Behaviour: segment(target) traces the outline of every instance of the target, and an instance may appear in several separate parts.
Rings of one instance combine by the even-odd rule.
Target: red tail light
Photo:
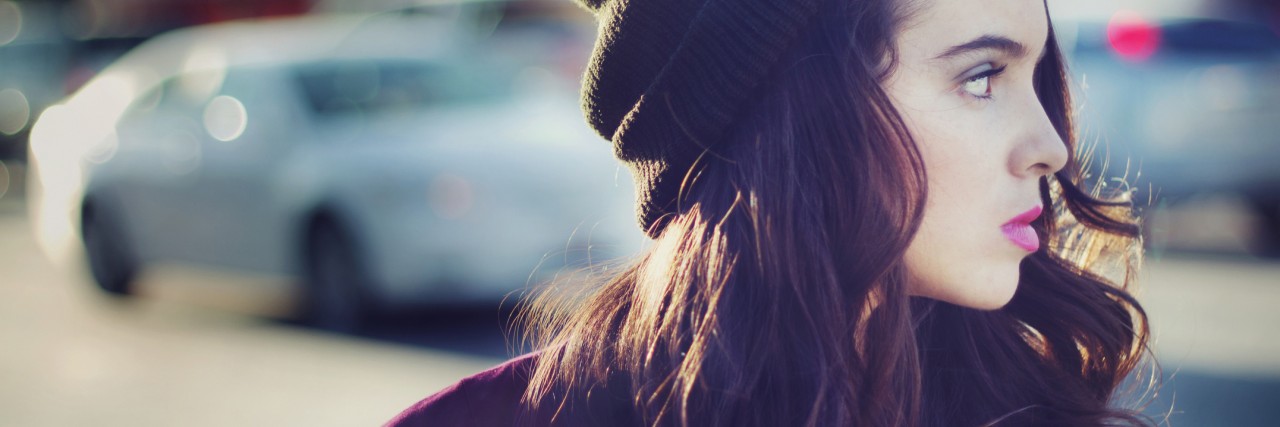
[[[1114,14],[1107,26],[1107,34],[1108,42],[1112,50],[1123,59],[1134,62],[1140,62],[1149,58],[1158,50],[1161,38],[1160,29],[1136,13],[1127,11],[1121,11]]]

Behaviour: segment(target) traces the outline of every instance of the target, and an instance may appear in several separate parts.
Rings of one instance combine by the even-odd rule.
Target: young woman
[[[1117,390],[1146,354],[1147,322],[1141,307],[1127,291],[1141,254],[1137,224],[1122,193],[1111,197],[1086,189],[1073,131],[1066,73],[1045,6],[1041,0],[587,0],[601,21],[601,32],[582,91],[589,123],[610,141],[637,181],[639,219],[654,241],[649,251],[582,290],[557,285],[533,302],[526,318],[542,350],[464,380],[404,411],[391,425],[826,426],[1134,425],[1148,422],[1117,399]]]

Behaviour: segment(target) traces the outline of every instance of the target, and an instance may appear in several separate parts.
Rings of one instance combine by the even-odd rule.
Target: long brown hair
[[[530,302],[520,318],[534,344],[545,349],[536,364],[525,402],[568,420],[605,396],[620,396],[621,407],[641,425],[929,426],[1142,424],[1147,421],[1134,411],[1117,407],[1113,394],[1146,355],[1147,315],[1129,292],[1141,253],[1138,226],[1127,200],[1086,190],[1079,158],[1040,185],[1047,213],[1034,225],[1048,241],[1022,263],[1018,290],[1010,303],[1001,310],[980,311],[907,295],[902,257],[920,222],[927,190],[922,160],[906,128],[880,84],[894,66],[893,33],[904,12],[887,1],[827,2],[819,21],[796,47],[727,140],[714,142],[685,178],[677,212],[643,255],[586,284],[556,283]],[[1063,140],[1076,152],[1065,66],[1050,27],[1049,50],[1035,70],[1036,93]]]

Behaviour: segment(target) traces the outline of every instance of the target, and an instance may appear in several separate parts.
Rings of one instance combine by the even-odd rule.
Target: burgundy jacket
[[[579,405],[567,405],[555,413],[555,408],[533,408],[520,402],[528,386],[533,367],[540,353],[536,352],[515,358],[495,367],[466,378],[416,403],[385,424],[385,427],[416,427],[421,426],[460,427],[515,426],[528,427],[631,426],[639,423],[626,403],[630,400],[617,392],[623,387],[609,387],[610,391],[590,393],[591,399]]]

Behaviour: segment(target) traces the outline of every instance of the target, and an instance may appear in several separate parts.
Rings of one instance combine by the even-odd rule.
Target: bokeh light
[[[220,141],[233,141],[242,135],[248,124],[248,116],[244,104],[237,98],[225,95],[221,95],[214,98],[207,104],[203,114],[203,124],[209,135]]]
[[[1137,62],[1145,60],[1154,55],[1160,45],[1160,34],[1159,29],[1150,23],[1138,13],[1130,11],[1118,11],[1109,21],[1107,29],[1107,37],[1111,47],[1120,57],[1126,60]]]
[[[0,47],[15,40],[22,31],[23,25],[23,18],[22,11],[17,2],[5,0],[0,0]]]
[[[0,133],[11,135],[18,133],[25,128],[30,117],[30,104],[27,98],[23,92],[17,89],[11,88],[0,90]]]

